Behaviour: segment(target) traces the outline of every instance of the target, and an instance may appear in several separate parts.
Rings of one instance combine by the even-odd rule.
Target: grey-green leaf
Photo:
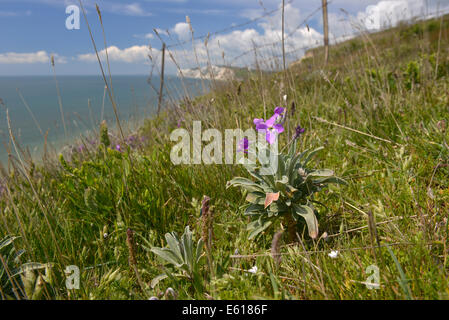
[[[294,205],[295,213],[299,215],[305,219],[310,237],[314,240],[318,235],[319,230],[318,227],[318,222],[314,213],[313,209],[306,205]]]
[[[167,262],[172,264],[176,266],[180,266],[182,264],[182,260],[179,259],[171,250],[167,248],[162,248],[154,247],[150,249],[152,250],[151,251]]]

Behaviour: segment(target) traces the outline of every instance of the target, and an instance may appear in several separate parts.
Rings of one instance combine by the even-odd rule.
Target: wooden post
[[[163,94],[164,82],[164,78],[165,60],[165,55],[166,45],[167,44],[163,43],[162,50],[162,56],[161,73],[160,88],[159,95],[158,106],[157,115],[159,115],[161,109]]]
[[[323,20],[324,36],[325,56],[325,65],[327,65],[329,56],[329,36],[328,17],[328,11],[327,4],[328,6],[327,0],[322,0]]]

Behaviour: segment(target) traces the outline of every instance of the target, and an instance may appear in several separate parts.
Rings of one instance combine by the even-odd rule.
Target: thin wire
[[[321,5],[310,14],[293,30],[285,36],[285,41],[289,38],[295,33],[312,18],[315,14],[321,10],[323,6]],[[250,50],[246,51],[239,55],[233,58],[230,63],[232,65],[235,61],[248,54],[253,52],[258,49],[275,45],[279,43],[279,41],[274,41],[276,42],[273,42],[257,46]],[[332,2],[330,1],[327,3],[329,4]]]
[[[374,249],[383,247],[394,246],[401,246],[399,245],[409,246],[416,245],[416,244],[409,242],[397,242],[399,243],[394,243],[377,246],[371,246],[351,248],[345,248],[337,250],[339,251],[356,251]],[[294,253],[289,252],[277,253],[276,256],[285,255],[291,255],[295,254],[297,255],[302,254],[325,253],[329,253],[333,250],[315,250],[317,251],[312,251],[292,252]],[[272,253],[259,253],[261,254],[239,255],[231,255],[230,258],[233,259],[256,258],[259,257],[272,256]]]
[[[271,15],[276,12],[282,9],[283,8],[278,8],[267,12],[260,16],[246,21],[242,23],[225,28],[217,31],[199,36],[194,37],[193,39],[196,40],[201,40],[209,37],[215,35],[231,31],[253,23],[258,21],[266,17]],[[191,39],[172,44],[167,45],[167,48],[177,47],[191,42]],[[286,3],[290,4],[295,0],[291,0]]]

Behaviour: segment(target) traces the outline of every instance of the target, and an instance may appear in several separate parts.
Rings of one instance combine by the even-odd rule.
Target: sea
[[[8,110],[10,121],[10,127],[20,148],[29,151],[33,158],[39,161],[43,152],[44,142],[44,136],[47,136],[47,145],[57,150],[72,142],[81,136],[86,137],[99,127],[102,120],[106,120],[109,125],[115,126],[115,115],[105,84],[104,79],[100,76],[58,76],[55,80],[54,76],[22,76],[4,77],[0,76],[0,160],[4,165],[8,158],[8,148],[15,154],[10,135],[6,110]],[[151,117],[156,113],[158,102],[158,93],[160,86],[160,79],[154,76],[150,79],[146,76],[112,76],[112,87],[122,125],[129,131],[135,130],[143,124],[144,119]],[[167,76],[165,80],[164,101],[177,101],[187,94],[191,97],[205,93],[207,85],[196,79],[181,79],[175,76]]]

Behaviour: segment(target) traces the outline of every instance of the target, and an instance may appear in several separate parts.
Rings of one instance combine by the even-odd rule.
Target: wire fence
[[[286,40],[290,38],[301,28],[308,25],[308,24],[313,17],[319,12],[323,9],[323,5],[322,5],[317,8],[311,13],[295,28],[289,33],[285,34],[284,40]],[[276,42],[272,42],[260,45],[256,45],[253,49],[249,50],[246,51],[235,57],[231,60],[231,65],[236,61],[245,56],[249,54],[254,52],[254,50],[256,50],[266,48],[271,46],[280,45],[280,41],[274,41]],[[309,44],[308,46],[304,46],[299,48],[296,49],[298,50],[308,48],[311,46]],[[333,1],[328,1],[327,4],[328,5]]]
[[[233,25],[226,28],[198,36],[194,36],[192,40],[204,40],[212,36],[227,33],[241,28],[259,21],[281,10],[283,8],[278,8],[265,12],[264,14],[252,19],[243,22],[239,24]],[[165,46],[170,49],[171,48],[179,47],[183,45],[191,43],[191,40],[185,40],[177,43],[169,44]],[[294,2],[294,0],[291,0],[286,3],[290,4]]]
[[[162,43],[162,49],[159,55],[156,59],[151,58],[153,68],[161,62],[159,67],[154,68],[160,77],[161,86],[158,93],[159,97],[159,111],[164,92],[164,73],[167,61],[171,61],[175,66],[182,78],[182,63],[187,61],[191,65],[193,61],[192,55],[195,59],[196,64],[194,68],[187,69],[198,69],[200,78],[214,78],[213,74],[207,75],[211,70],[213,65],[217,66],[217,62],[213,63],[211,58],[207,49],[208,42],[215,36],[232,33],[234,31],[241,30],[243,27],[255,24],[275,15],[282,10],[282,15],[284,15],[285,6],[293,4],[295,0],[290,0],[282,3],[282,5],[272,10],[266,10],[264,7],[264,13],[256,17],[228,27],[197,36],[194,35],[194,31],[189,18],[186,16],[186,22],[190,28],[191,38],[176,42],[167,43],[162,36],[160,31],[154,28],[154,32]],[[226,67],[231,67],[254,69],[254,63],[263,65],[269,69],[278,69],[273,63],[278,59],[285,59],[295,54],[301,54],[306,50],[313,47],[312,43],[302,46],[293,46],[293,43],[288,43],[289,51],[285,52],[284,42],[292,38],[298,30],[306,26],[308,30],[311,19],[315,18],[315,15],[322,10],[324,5],[329,5],[332,1],[326,1],[316,8],[309,14],[295,27],[287,33],[284,33],[284,18],[282,25],[282,33],[276,41],[271,41],[267,43],[258,43],[252,42],[252,48],[236,54],[229,53],[230,59],[224,59],[229,56],[223,49],[222,53],[223,65]],[[196,51],[207,52],[207,58],[201,57],[202,61]],[[170,40],[174,39],[168,31],[164,33]],[[249,54],[253,54],[257,57],[252,58]],[[271,63],[274,65],[266,66],[267,63]],[[200,48],[202,40],[204,47]],[[218,59],[215,51],[215,60]],[[202,68],[207,68],[204,73]],[[157,91],[154,85],[153,89]],[[282,50],[282,54],[278,54]]]
[[[159,32],[154,28],[155,33],[162,43],[161,57],[152,60],[153,65],[160,65],[156,70],[161,78],[161,84],[159,92],[159,108],[162,100],[165,64],[169,61],[175,65],[179,76],[184,77],[183,70],[198,70],[195,77],[210,80],[214,80],[213,66],[219,66],[252,70],[259,69],[261,66],[268,71],[279,71],[282,64],[280,62],[288,59],[290,63],[299,60],[307,51],[323,44],[324,35],[322,39],[311,34],[310,38],[294,38],[301,29],[307,28],[307,32],[311,32],[309,25],[315,19],[317,14],[324,11],[333,1],[324,1],[307,15],[302,21],[288,32],[284,34],[284,18],[282,22],[282,36],[275,40],[263,43],[264,35],[246,45],[245,51],[237,50],[227,52],[217,43],[222,55],[222,63],[217,63],[219,60],[217,52],[213,52],[213,57],[209,56],[208,44],[215,40],[213,36],[228,35],[235,31],[241,31],[242,27],[250,26],[269,18],[280,12],[284,13],[285,6],[293,4],[296,0],[290,0],[273,10],[264,9],[264,13],[256,17],[231,26],[204,34],[195,36],[189,17],[186,17],[186,22],[190,28],[191,39],[179,40],[175,42],[166,42]],[[361,21],[351,21],[351,15],[341,8],[342,13],[347,15],[347,23],[353,27],[350,33],[333,39],[334,44],[371,31],[363,27]],[[428,12],[412,19],[427,19],[443,15],[449,11],[439,10],[435,12]],[[167,30],[165,34],[172,41],[176,41]],[[188,69],[181,68],[188,63]],[[272,40],[273,36],[265,38]],[[286,46],[289,51],[284,51]]]

